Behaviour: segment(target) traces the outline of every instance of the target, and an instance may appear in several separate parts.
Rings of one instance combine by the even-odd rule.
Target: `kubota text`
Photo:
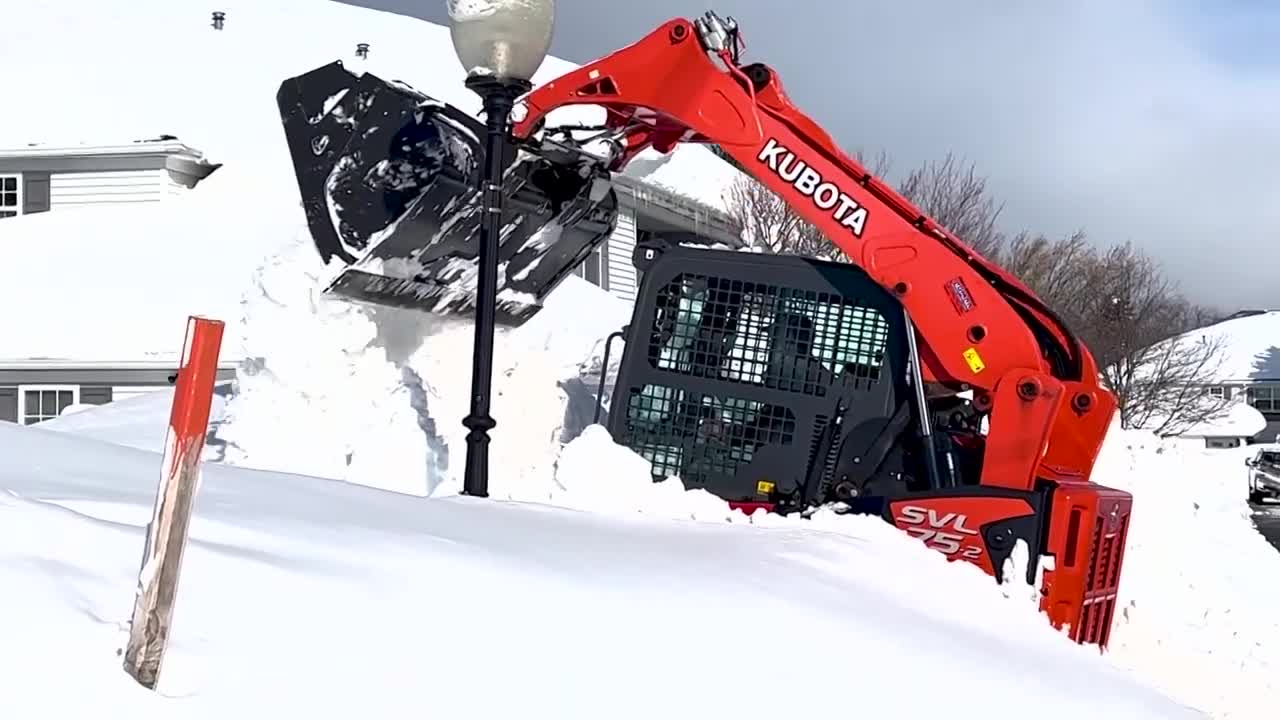
[[[756,158],[776,174],[806,196],[820,209],[831,212],[835,220],[845,227],[850,228],[856,237],[861,237],[868,217],[867,211],[834,183],[827,181],[804,161],[797,158],[796,154],[770,137]]]

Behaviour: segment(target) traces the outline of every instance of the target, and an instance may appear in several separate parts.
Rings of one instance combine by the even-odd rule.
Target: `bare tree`
[[[815,226],[768,188],[745,174],[730,187],[727,200],[731,217],[743,228],[744,237],[750,243],[764,247],[773,252],[834,260],[848,260],[847,256],[837,245],[826,238]],[[869,169],[872,174],[882,176],[889,168],[888,157],[882,151],[868,167],[861,151],[852,153],[854,159]]]
[[[1034,291],[1074,331],[1079,331],[1089,323],[1087,304],[1092,294],[1090,284],[1098,262],[1095,247],[1090,244],[1083,230],[1058,239],[1022,232],[999,245],[988,255]]]
[[[1222,341],[1185,334],[1205,325],[1214,312],[1188,302],[1152,259],[1130,243],[1102,249],[1090,243],[1082,230],[1058,240],[1022,232],[998,247],[995,259],[1032,289],[1088,347],[1100,367],[1104,382],[1116,396],[1123,427],[1150,429],[1161,434],[1176,434],[1197,424],[1219,418],[1229,406],[1228,400],[1207,390],[1216,380]]]
[[[1004,266],[1043,299],[1088,346],[1102,370],[1103,382],[1116,394],[1122,426],[1172,435],[1201,422],[1213,420],[1225,411],[1230,401],[1208,392],[1216,377],[1222,342],[1205,338],[1193,339],[1183,334],[1210,323],[1222,314],[1187,302],[1152,259],[1129,243],[1101,250],[1081,231],[1056,239],[1024,231],[1009,237],[997,226],[1002,207],[990,196],[985,179],[973,167],[948,154],[942,161],[928,163],[909,173],[899,186],[903,195],[976,251]],[[849,259],[814,227],[770,190],[745,176],[730,189],[730,210],[749,240],[776,252],[832,259]],[[884,178],[890,163],[882,152],[873,163],[872,173]]]
[[[963,165],[953,154],[948,153],[942,160],[925,164],[909,173],[899,185],[899,191],[925,213],[978,253],[990,258],[1003,242],[1003,237],[997,226],[997,221],[1002,209],[987,192],[987,179],[977,174],[974,164]]]
[[[1091,291],[1080,304],[1085,326],[1081,332],[1102,368],[1103,380],[1117,397],[1123,427],[1148,429],[1163,435],[1177,434],[1197,424],[1219,419],[1231,402],[1208,391],[1217,378],[1223,350],[1221,339],[1189,332],[1197,328],[1204,310],[1188,302],[1152,259],[1128,243],[1095,255],[1091,269],[1087,269]]]
[[[926,214],[945,227],[980,254],[987,256],[996,251],[1002,238],[996,227],[1000,209],[987,193],[986,179],[977,174],[973,165],[962,166],[954,156],[949,154],[941,162],[929,163],[909,173],[899,186],[899,191]],[[773,251],[829,259],[847,259],[842,251],[827,239],[810,223],[769,190],[748,177],[739,179],[729,191],[730,213],[742,227],[749,241],[763,245]],[[888,173],[891,163],[887,154],[881,151],[870,162],[859,149],[851,155],[875,176],[884,178]]]

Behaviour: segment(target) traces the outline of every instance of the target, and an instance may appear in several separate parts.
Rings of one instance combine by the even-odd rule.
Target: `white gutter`
[[[184,155],[203,160],[202,153],[178,141],[148,141],[118,145],[94,145],[52,146],[34,145],[18,148],[0,148],[0,159],[83,157],[157,155]]]
[[[169,360],[121,361],[101,361],[58,359],[0,359],[0,371],[47,370],[58,370],[62,371],[73,370],[109,371],[122,370],[167,370],[176,368],[180,363],[180,358],[177,354]],[[222,370],[235,369],[241,365],[238,359],[219,359],[218,368]]]

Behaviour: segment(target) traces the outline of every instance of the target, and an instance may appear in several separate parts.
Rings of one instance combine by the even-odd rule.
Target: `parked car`
[[[1246,458],[1245,463],[1249,470],[1249,502],[1257,504],[1269,499],[1280,499],[1280,449],[1259,449],[1253,458]]]

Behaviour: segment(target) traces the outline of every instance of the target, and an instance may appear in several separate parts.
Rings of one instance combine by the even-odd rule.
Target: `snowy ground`
[[[1133,668],[1178,699],[1213,711],[1216,718],[1274,718],[1280,697],[1280,622],[1274,609],[1280,593],[1280,556],[1254,528],[1246,498],[1246,478],[1243,460],[1249,450],[1208,450],[1190,440],[1160,440],[1144,432],[1112,432],[1094,473],[1100,482],[1134,492],[1135,508],[1109,657],[1120,666]]]
[[[0,23],[0,59],[83,57],[15,76],[10,95],[39,98],[40,113],[14,113],[0,130],[0,145],[88,140],[80,108],[112,107],[90,125],[103,140],[171,132],[226,163],[182,206],[12,218],[4,231],[24,264],[43,267],[89,257],[77,288],[118,276],[135,279],[122,305],[112,292],[29,324],[62,329],[41,348],[67,357],[77,322],[98,347],[114,347],[91,328],[154,328],[142,346],[170,347],[168,323],[206,307],[230,320],[227,353],[249,359],[218,435],[227,444],[227,463],[208,467],[180,602],[173,654],[159,699],[128,684],[119,668],[121,643],[156,476],[164,408],[158,397],[70,416],[44,429],[0,428],[0,588],[23,588],[0,596],[0,691],[24,718],[108,716],[225,718],[228,714],[405,717],[436,711],[462,717],[913,717],[1189,718],[1136,685],[1144,682],[1221,720],[1273,718],[1280,649],[1274,599],[1280,591],[1280,559],[1249,526],[1240,459],[1121,432],[1109,439],[1097,479],[1136,492],[1137,504],[1112,652],[1105,660],[1049,631],[1024,591],[998,588],[971,567],[950,565],[879,521],[823,517],[808,523],[769,518],[753,525],[704,494],[649,483],[633,454],[615,452],[593,431],[561,450],[587,424],[603,336],[628,320],[628,308],[572,280],[538,319],[498,340],[494,501],[457,498],[469,365],[466,322],[427,320],[391,311],[370,314],[317,297],[323,274],[307,240],[273,100],[280,79],[348,54],[355,42],[371,42],[371,69],[472,107],[443,27],[318,0],[232,0],[222,34],[207,29],[208,6],[188,0],[112,6],[79,2],[25,6],[23,23]],[[664,183],[713,178],[688,155],[651,169]],[[568,66],[551,61],[543,78]],[[469,672],[483,660],[489,676]]]
[[[1194,718],[1047,628],[1024,596],[1008,599],[977,570],[949,564],[875,519],[843,519],[837,532],[577,512],[543,505],[464,499],[422,499],[341,483],[213,465],[207,468],[181,588],[173,639],[158,698],[135,687],[119,667],[159,455],[32,427],[0,426],[0,489],[0,585],[8,589],[0,618],[5,704],[24,718],[105,717],[224,718],[231,715],[310,717],[420,717],[425,713],[469,718],[848,717],[851,711],[876,717],[1017,717],[1033,708],[1039,718]],[[570,447],[562,475],[618,466],[609,442],[592,432]],[[756,696],[742,689],[772,685]]]

